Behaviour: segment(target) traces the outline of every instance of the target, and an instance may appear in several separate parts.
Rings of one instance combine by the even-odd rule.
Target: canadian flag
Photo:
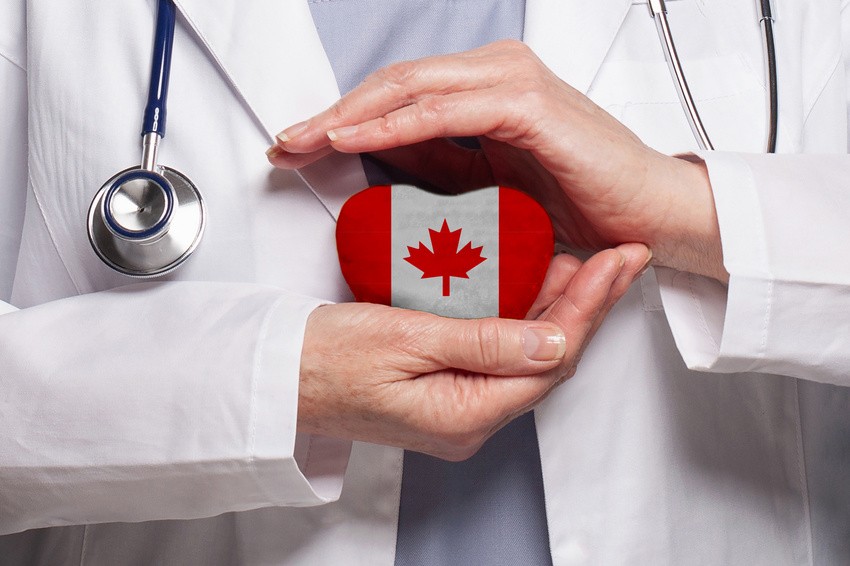
[[[504,187],[492,187],[454,196],[437,195],[409,185],[384,185],[371,187],[352,196],[344,205],[339,215],[336,236],[341,270],[357,300],[420,310],[457,318],[474,318],[492,316],[523,318],[539,292],[553,253],[553,233],[548,215],[536,201],[519,191]]]

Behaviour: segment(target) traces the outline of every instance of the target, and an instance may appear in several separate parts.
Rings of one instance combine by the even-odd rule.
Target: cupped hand
[[[526,321],[492,318],[468,320],[444,318],[426,313],[364,303],[328,305],[315,310],[308,319],[302,354],[298,417],[299,431],[402,447],[451,460],[467,459],[499,428],[540,402],[554,386],[573,374],[583,349],[610,309],[650,260],[649,250],[641,244],[628,244],[600,252],[583,263],[567,254],[554,257],[543,287]]]
[[[376,72],[327,111],[283,131],[268,156],[274,165],[286,168],[301,167],[335,150],[343,152],[370,152],[447,190],[461,190],[497,184],[519,188],[538,198],[552,217],[559,240],[582,249],[597,250],[627,242],[643,242],[652,247],[656,263],[725,279],[716,215],[707,174],[703,163],[664,155],[646,146],[627,128],[579,92],[560,80],[521,42],[503,41],[463,53],[400,63]],[[451,137],[478,136],[481,150],[469,150],[452,143]]]

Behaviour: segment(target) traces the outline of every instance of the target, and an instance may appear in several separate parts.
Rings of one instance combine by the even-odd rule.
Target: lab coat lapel
[[[592,2],[576,0],[527,0],[525,21],[524,40],[551,70],[572,86],[583,93],[588,91],[624,19],[633,0],[599,0]]]
[[[592,3],[575,0],[527,0],[524,33],[524,40],[551,70],[573,87],[584,93],[588,92],[625,18],[632,0],[598,0]],[[547,404],[558,408],[538,411],[536,415],[547,512],[547,520],[553,564],[557,566],[579,560],[581,549],[569,528],[577,518],[570,514],[569,504],[564,504],[558,493],[570,471],[564,466],[562,452],[554,438],[553,429],[563,430],[558,426],[554,427],[547,416],[558,412],[564,406],[556,394]]]
[[[339,98],[339,91],[331,68],[314,25],[307,1],[255,0],[248,2],[233,2],[229,0],[174,0],[177,7],[242,105],[271,145],[275,132],[324,110]],[[366,187],[367,183],[359,158],[355,155],[337,155],[300,171],[301,175],[335,219],[348,196]]]

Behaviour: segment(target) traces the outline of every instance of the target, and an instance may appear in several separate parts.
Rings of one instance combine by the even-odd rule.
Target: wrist
[[[723,264],[723,257],[719,226],[710,182],[705,162],[692,155],[663,156],[663,164],[658,168],[659,176],[654,182],[665,188],[664,193],[669,195],[667,214],[650,243],[653,253],[653,264],[708,276],[727,283],[729,275]]]

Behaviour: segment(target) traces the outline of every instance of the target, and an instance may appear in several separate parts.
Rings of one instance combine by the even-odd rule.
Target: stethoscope
[[[141,165],[121,171],[108,180],[95,195],[88,213],[88,235],[95,252],[107,265],[124,274],[135,277],[153,277],[166,274],[181,265],[192,253],[200,242],[205,222],[205,207],[199,191],[189,178],[175,169],[157,164],[158,142],[165,136],[166,109],[175,23],[175,9],[172,0],[159,0],[148,98],[143,120]]]
[[[687,83],[668,24],[665,0],[647,0],[650,14],[654,20],[664,54],[681,103],[696,141],[702,150],[713,150],[714,148],[706,132]],[[765,56],[767,61],[769,90],[769,125],[767,147],[767,153],[775,153],[778,121],[778,94],[775,51],[773,28],[773,19],[770,0],[757,0],[759,19],[765,42]]]
[[[149,93],[143,124],[141,165],[123,170],[108,180],[95,195],[88,214],[88,235],[95,252],[107,265],[124,274],[135,277],[154,277],[168,273],[182,264],[196,248],[204,230],[205,210],[202,198],[194,184],[178,170],[156,164],[158,144],[165,133],[166,104],[175,24],[175,11],[173,0],[159,0]],[[665,0],[648,0],[649,11],[655,21],[661,44],[683,108],[698,144],[703,149],[713,149],[699,115],[679,60],[667,20]],[[778,116],[776,68],[770,0],[759,0],[759,16],[764,32],[769,78],[770,117],[767,150],[775,152]]]

